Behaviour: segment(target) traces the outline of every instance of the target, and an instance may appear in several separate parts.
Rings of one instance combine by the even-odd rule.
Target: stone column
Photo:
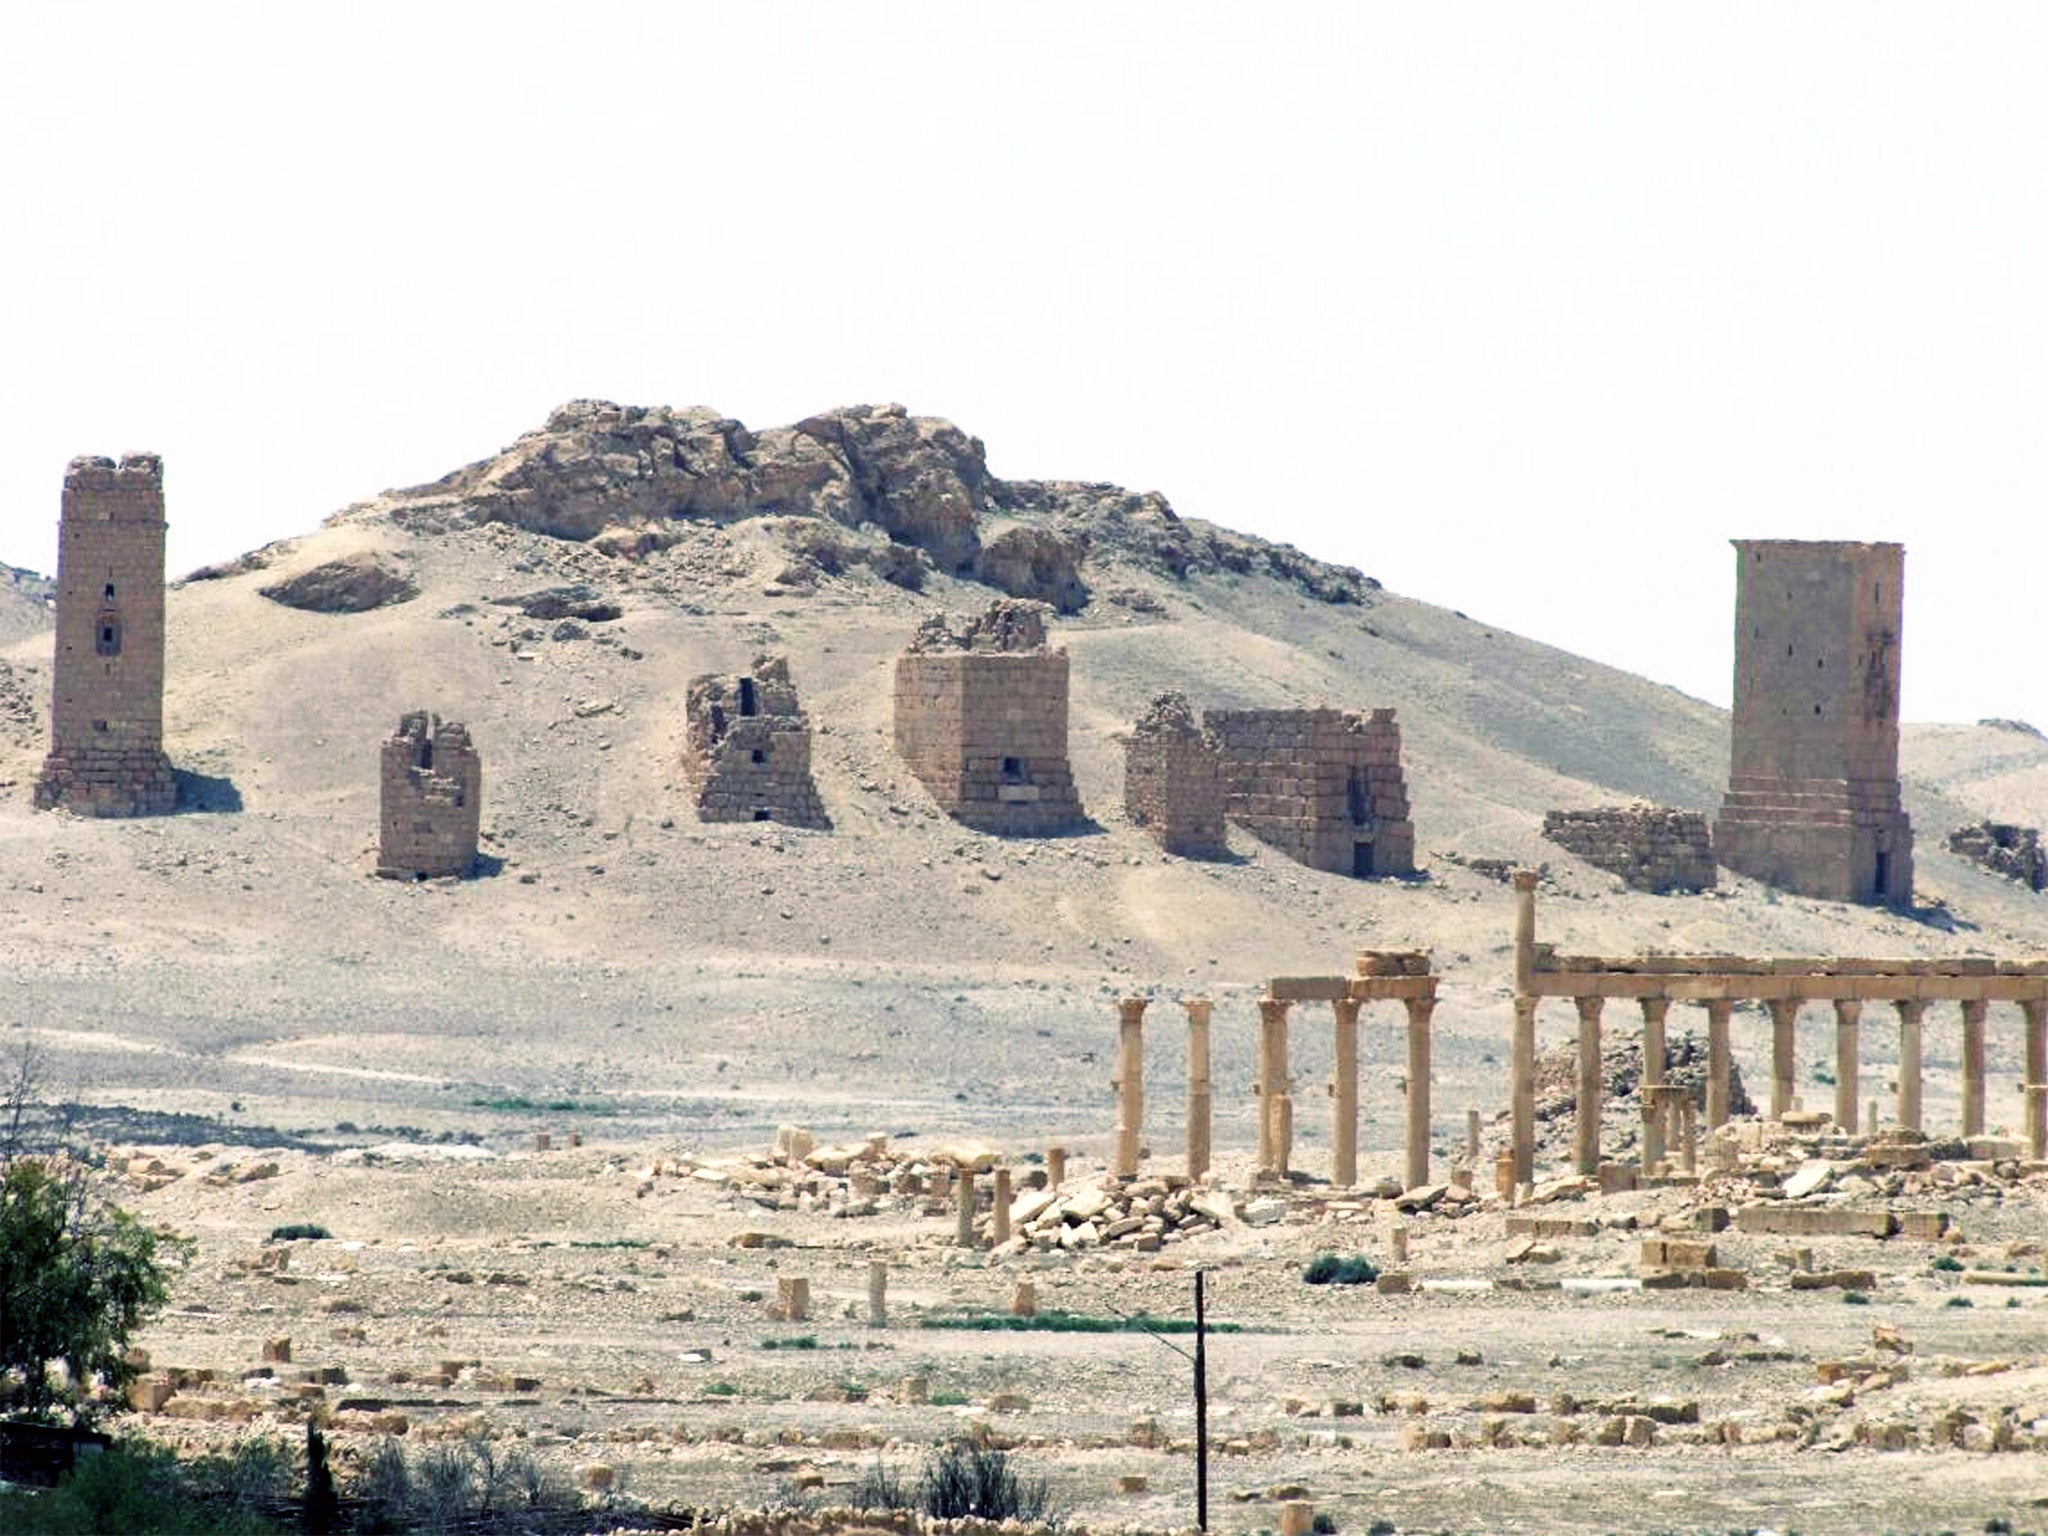
[[[1666,1065],[1666,1024],[1671,1000],[1660,997],[1642,997],[1639,1001],[1643,1019],[1641,1084],[1643,1088],[1660,1087],[1664,1084]],[[1643,1163],[1645,1172],[1650,1171],[1665,1155],[1665,1116],[1645,1116]]]
[[[1511,1150],[1513,1177],[1517,1184],[1533,1184],[1534,1124],[1534,1089],[1537,997],[1518,996],[1513,1000],[1514,1018],[1511,1051]]]
[[[1987,1003],[1981,999],[1963,1000],[1961,1112],[1962,1116],[1962,1133],[1965,1137],[1983,1135],[1985,1122],[1985,1026]]]
[[[1899,999],[1894,1004],[1899,1019],[1899,1068],[1897,1114],[1899,1125],[1905,1129],[1922,1132],[1922,1076],[1924,999]]]
[[[955,1182],[956,1200],[956,1239],[958,1246],[972,1248],[977,1246],[975,1230],[977,1207],[976,1175],[970,1167],[961,1166]]]
[[[1405,1183],[1409,1189],[1427,1184],[1429,1176],[1430,1130],[1431,1021],[1435,1004],[1435,998],[1417,997],[1405,999],[1408,1016],[1407,1045],[1407,1114]]]
[[[1117,1078],[1118,1112],[1114,1174],[1122,1179],[1136,1177],[1141,1153],[1144,1109],[1142,1020],[1149,999],[1141,997],[1126,997],[1119,1001],[1119,1033]]]
[[[1531,996],[1534,989],[1535,895],[1538,878],[1536,871],[1518,870],[1510,874],[1515,906],[1513,939],[1514,953],[1514,995],[1519,998]]]
[[[1480,1159],[1481,1149],[1481,1111],[1475,1106],[1466,1106],[1466,1158],[1468,1165],[1477,1168]]]
[[[1678,1103],[1678,1134],[1680,1150],[1680,1165],[1683,1172],[1692,1173],[1697,1172],[1697,1105],[1691,1093],[1687,1092]]]
[[[1579,1017],[1576,1096],[1577,1102],[1574,1149],[1574,1163],[1577,1173],[1590,1176],[1597,1173],[1599,1164],[1603,1081],[1600,1021],[1604,999],[1596,995],[1576,997],[1574,1001]]]
[[[1047,1148],[1045,1155],[1048,1187],[1056,1189],[1064,1183],[1066,1178],[1067,1149],[1063,1146],[1054,1145]]]
[[[1210,1167],[1212,1106],[1210,1071],[1210,1024],[1213,1006],[1209,1000],[1192,998],[1181,1001],[1188,1021],[1188,1061],[1186,1131],[1186,1169],[1189,1180],[1201,1179]]]
[[[1796,1022],[1801,1002],[1793,997],[1767,1000],[1773,1026],[1772,1063],[1771,1118],[1778,1119],[1793,1106],[1796,1082]]]
[[[1859,1128],[1858,1120],[1860,1087],[1860,1025],[1861,1000],[1839,998],[1834,1000],[1836,1019],[1836,1075],[1834,1102],[1834,1118],[1837,1126],[1846,1133],[1855,1134]]]
[[[869,1262],[868,1277],[868,1287],[869,1325],[873,1327],[886,1327],[888,1322],[887,1311],[887,1290],[888,1266],[885,1261],[875,1260]]]
[[[1292,1105],[1288,1069],[1288,1001],[1262,997],[1258,1003],[1261,1019],[1258,1092],[1260,1099],[1260,1129],[1259,1172],[1285,1175],[1291,1152]]]
[[[2020,1005],[2024,1019],[2024,1069],[2022,1090],[2025,1100],[2024,1113],[2030,1158],[2036,1161],[2048,1159],[2048,998],[2021,999]]]
[[[1706,1117],[1710,1131],[1728,1121],[1731,1077],[1730,1024],[1733,1003],[1725,998],[1705,1002],[1708,1018],[1708,1066],[1706,1084]]]
[[[1665,1156],[1666,1125],[1670,1117],[1663,1085],[1642,1084],[1639,1091],[1643,1149],[1641,1161],[1642,1174],[1646,1177],[1653,1175]]]
[[[1008,1166],[997,1166],[993,1172],[991,1246],[1001,1245],[1010,1239],[1010,1211],[1012,1200],[1012,1173]]]
[[[1348,1188],[1357,1184],[1358,1088],[1358,1020],[1362,1002],[1355,998],[1334,999],[1335,1035],[1332,1092],[1334,1100],[1332,1180],[1336,1186]]]

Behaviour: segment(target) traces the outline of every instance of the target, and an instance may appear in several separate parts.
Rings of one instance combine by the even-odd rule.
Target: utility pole
[[[1204,1271],[1197,1269],[1194,1276],[1195,1331],[1193,1365],[1197,1463],[1196,1468],[1197,1528],[1206,1532],[1208,1528],[1208,1464],[1205,1313],[1204,1296]]]

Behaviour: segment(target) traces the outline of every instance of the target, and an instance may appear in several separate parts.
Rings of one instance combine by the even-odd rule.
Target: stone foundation
[[[831,825],[811,774],[811,731],[782,657],[757,658],[749,674],[699,676],[690,682],[686,704],[688,726],[685,767],[699,819],[706,822],[769,821],[823,830]]]
[[[1711,890],[1716,885],[1716,865],[1707,819],[1700,813],[1643,805],[1574,811],[1553,810],[1546,814],[1542,835],[1596,867],[1617,875],[1633,889],[1662,894]]]
[[[1359,877],[1414,873],[1414,832],[1402,769],[1399,729],[1391,709],[1375,709],[1369,717],[1327,709],[1207,711],[1204,724],[1219,745],[1229,818],[1272,847],[1313,868]]]

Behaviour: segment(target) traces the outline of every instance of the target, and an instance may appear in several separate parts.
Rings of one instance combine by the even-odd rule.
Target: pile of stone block
[[[1156,1252],[1169,1240],[1206,1231],[1235,1220],[1233,1204],[1224,1194],[1198,1189],[1175,1177],[1141,1179],[1130,1183],[1107,1182],[1087,1183],[1070,1190],[1048,1189],[1028,1190],[1013,1201],[1009,1214],[1010,1239],[995,1252],[1108,1249]]]
[[[2048,847],[2044,847],[2039,829],[1985,821],[1956,829],[1950,835],[1948,844],[1951,851],[2038,892],[2048,890]]]
[[[1638,803],[1630,806],[1571,811],[1555,810],[1546,813],[1542,835],[1596,867],[1618,876],[1631,888],[1657,894],[1711,890],[1716,885],[1716,868],[1709,825],[1703,814]]]

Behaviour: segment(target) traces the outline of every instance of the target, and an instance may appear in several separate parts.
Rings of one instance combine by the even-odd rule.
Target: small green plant
[[[914,1481],[905,1479],[902,1474],[887,1467],[878,1458],[874,1465],[858,1479],[848,1496],[848,1504],[854,1509],[892,1511],[919,1508],[918,1487]]]
[[[1326,1511],[1318,1511],[1312,1516],[1311,1529],[1315,1536],[1334,1536],[1338,1529],[1335,1516]]]
[[[819,1347],[816,1337],[812,1335],[776,1337],[764,1338],[758,1341],[758,1347],[764,1350],[815,1350]]]
[[[1951,1273],[1962,1272],[1965,1267],[1961,1261],[1952,1255],[1943,1254],[1934,1258],[1930,1263],[1929,1268],[1935,1271]]]
[[[1870,1304],[1870,1299],[1867,1294],[1859,1290],[1850,1289],[1844,1291],[1841,1299],[1845,1305],[1860,1306],[1866,1306]]]
[[[1949,1308],[1972,1308],[1974,1304],[1971,1298],[1963,1296],[1955,1296],[1947,1299],[1945,1306]]]
[[[270,1241],[320,1240],[331,1239],[332,1233],[323,1226],[315,1223],[292,1223],[273,1227],[270,1233]]]
[[[1124,1317],[1107,1317],[1053,1310],[1024,1318],[1005,1313],[981,1312],[924,1316],[918,1325],[924,1328],[969,1331],[1093,1333],[1147,1332],[1157,1334],[1189,1334],[1195,1330],[1191,1319],[1161,1318],[1142,1313]],[[1205,1330],[1213,1334],[1242,1332],[1242,1324],[1209,1321]]]
[[[1367,1536],[1396,1536],[1396,1527],[1392,1521],[1384,1517],[1380,1517],[1375,1519],[1367,1529]]]
[[[719,1397],[732,1397],[737,1395],[739,1390],[734,1383],[722,1380],[709,1383],[702,1390],[704,1395]]]
[[[929,1394],[929,1405],[936,1407],[959,1407],[968,1405],[969,1399],[965,1393],[951,1390],[941,1390]]]
[[[866,1401],[870,1394],[870,1388],[863,1384],[853,1381],[844,1381],[839,1384],[840,1390],[844,1392],[848,1402],[857,1403]]]
[[[1370,1284],[1378,1279],[1379,1269],[1363,1256],[1342,1257],[1333,1253],[1322,1253],[1312,1259],[1302,1272],[1302,1280],[1309,1285],[1349,1285]]]
[[[1015,1520],[1026,1524],[1042,1521],[1051,1505],[1048,1485],[1041,1479],[1020,1479],[1002,1450],[985,1449],[965,1442],[945,1447],[929,1458],[920,1482],[924,1512],[933,1519]]]

